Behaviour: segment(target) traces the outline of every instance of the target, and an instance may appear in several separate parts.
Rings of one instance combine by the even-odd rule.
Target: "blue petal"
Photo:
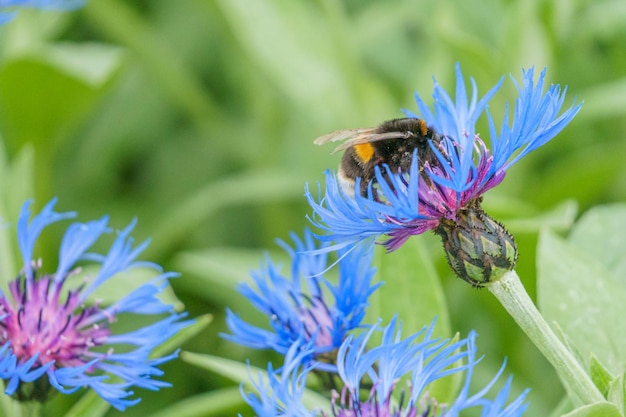
[[[28,222],[31,214],[30,209],[33,200],[26,201],[22,207],[17,226],[17,231],[18,243],[24,264],[24,273],[27,278],[32,279],[32,273],[33,251],[35,242],[42,231],[45,227],[53,223],[64,219],[71,218],[76,216],[76,212],[57,213],[52,210],[57,201],[55,197],[46,205],[38,215],[36,215],[30,223]]]
[[[139,398],[131,400],[124,399],[134,394],[134,392],[127,390],[129,388],[129,384],[112,384],[100,382],[95,382],[90,384],[90,388],[94,390],[98,395],[109,403],[118,410],[123,411],[128,407],[138,404],[142,400]]]
[[[244,399],[252,408],[258,417],[274,417],[278,416],[309,417],[318,416],[317,412],[309,411],[302,403],[302,398],[306,385],[306,376],[314,368],[310,367],[302,367],[303,361],[312,354],[312,344],[304,344],[300,341],[293,344],[285,355],[284,364],[280,373],[275,371],[270,363],[267,370],[267,379],[259,374],[256,380],[250,378],[257,394],[246,394],[241,385],[241,392]]]
[[[63,281],[72,267],[95,242],[107,230],[108,216],[105,216],[99,220],[86,223],[75,223],[70,226],[65,233],[62,241],[59,256],[59,264],[55,276],[55,282]]]
[[[418,107],[422,116],[429,126],[433,127],[439,134],[454,141],[459,155],[452,158],[452,163],[442,162],[442,166],[445,170],[449,179],[437,178],[441,184],[444,180],[447,187],[458,192],[462,192],[468,188],[467,181],[474,167],[474,142],[476,134],[475,124],[491,99],[502,85],[503,78],[479,100],[476,83],[472,78],[472,99],[468,101],[465,83],[459,63],[456,67],[456,97],[454,102],[444,89],[435,82],[433,113],[417,93],[415,96]],[[456,152],[451,152],[451,157]]]
[[[353,198],[344,194],[338,184],[336,176],[327,170],[325,182],[326,193],[323,198],[316,198],[310,193],[308,183],[304,194],[313,210],[313,217],[306,216],[312,224],[326,233],[317,237],[325,241],[338,241],[340,245],[326,247],[327,252],[342,246],[348,246],[356,242],[372,237],[376,237],[400,228],[401,227],[387,222],[387,216],[395,214],[395,206],[379,203],[356,194]],[[399,209],[404,213],[408,208],[402,203]]]
[[[251,303],[255,308],[268,317],[272,330],[266,330],[249,324],[228,309],[226,321],[231,333],[222,337],[249,347],[258,348],[270,348],[284,354],[294,342],[301,339],[314,340],[321,332],[330,337],[315,347],[316,354],[328,352],[339,347],[348,332],[361,326],[361,322],[364,317],[368,298],[379,286],[371,284],[374,273],[371,263],[374,249],[370,246],[347,247],[337,252],[338,260],[329,266],[327,262],[327,255],[317,251],[329,249],[327,245],[317,242],[313,234],[307,228],[302,239],[292,233],[294,248],[283,242],[279,243],[291,257],[291,275],[287,277],[282,275],[280,269],[269,259],[263,268],[251,274],[255,286],[246,283],[239,286],[239,290]],[[324,274],[336,264],[339,266],[339,278],[337,286],[325,279]],[[332,298],[326,297],[328,291],[323,291],[322,285],[328,289]]]
[[[106,309],[104,314],[115,315],[123,312],[127,312],[137,314],[159,314],[173,312],[174,306],[163,302],[158,296],[162,292],[169,287],[168,278],[178,277],[179,274],[170,272],[160,275],[134,290],[129,294]]]
[[[546,143],[559,133],[571,121],[581,108],[582,104],[573,104],[559,116],[566,92],[566,88],[561,91],[560,85],[551,85],[543,94],[546,69],[542,71],[536,83],[534,81],[534,67],[527,71],[523,71],[523,83],[521,88],[516,84],[519,94],[515,104],[513,124],[509,126],[507,114],[505,115],[499,136],[496,132],[495,127],[490,115],[490,133],[493,149],[494,163],[492,167],[492,173],[508,169],[526,154]],[[519,149],[523,149],[513,159],[509,161],[512,155]]]
[[[145,266],[153,268],[157,270],[162,270],[159,266],[153,263],[145,262],[134,262],[139,255],[149,244],[149,240],[147,240],[135,248],[132,247],[133,240],[129,235],[136,223],[136,218],[123,230],[119,234],[105,257],[96,254],[92,254],[83,258],[90,259],[98,261],[102,263],[101,269],[95,279],[82,293],[81,297],[84,300],[99,286],[114,275],[125,270],[141,266]]]

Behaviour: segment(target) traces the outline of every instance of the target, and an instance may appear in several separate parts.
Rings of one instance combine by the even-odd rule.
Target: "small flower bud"
[[[458,277],[476,287],[482,287],[489,283],[497,280],[505,273],[513,269],[516,263],[518,254],[516,245],[513,238],[502,225],[487,215],[480,206],[480,202],[477,200],[458,212],[456,221],[443,218],[434,230],[442,239],[449,264]]]

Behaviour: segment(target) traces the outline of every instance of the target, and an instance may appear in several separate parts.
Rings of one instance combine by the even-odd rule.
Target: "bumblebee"
[[[366,197],[369,185],[376,182],[375,167],[387,164],[392,172],[405,171],[410,169],[413,153],[416,148],[419,160],[420,170],[425,162],[435,163],[436,157],[429,142],[437,146],[441,141],[440,135],[426,125],[424,120],[417,118],[403,118],[386,121],[377,127],[340,130],[317,138],[313,143],[320,145],[330,142],[345,141],[335,149],[333,153],[344,150],[338,171],[338,181],[344,192],[354,197],[356,178],[361,178],[359,193]],[[384,169],[382,175],[387,176]]]

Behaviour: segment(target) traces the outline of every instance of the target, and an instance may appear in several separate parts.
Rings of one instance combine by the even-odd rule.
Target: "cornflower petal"
[[[472,330],[467,340],[467,355],[468,361],[465,382],[459,394],[448,410],[446,416],[458,416],[462,410],[474,407],[481,407],[482,410],[481,417],[517,417],[522,415],[528,407],[524,402],[529,391],[527,389],[505,408],[506,399],[508,398],[511,385],[511,378],[509,377],[506,384],[498,393],[493,401],[483,398],[491,389],[503,372],[506,364],[506,360],[492,380],[481,390],[475,394],[469,397],[469,390],[474,368],[481,358],[476,358],[477,349],[475,341],[476,333]]]
[[[381,284],[371,284],[374,273],[371,263],[374,249],[370,246],[360,245],[356,247],[344,248],[338,251],[338,260],[329,266],[326,253],[317,253],[325,244],[319,245],[310,231],[306,230],[302,239],[292,233],[294,247],[280,243],[291,258],[290,276],[284,276],[278,267],[268,258],[265,267],[251,274],[255,285],[244,284],[239,287],[239,291],[248,298],[254,307],[269,318],[272,331],[252,326],[228,309],[226,321],[231,333],[222,335],[226,339],[255,349],[272,349],[285,355],[296,340],[314,341],[313,355],[308,360],[335,351],[351,331],[361,327],[369,297]],[[337,263],[339,274],[338,284],[332,283],[323,276]],[[334,365],[328,365],[326,369],[333,370]]]
[[[339,240],[345,243],[341,246],[326,247],[329,251],[350,245],[353,240],[363,240],[369,237],[376,237],[395,228],[387,222],[385,211],[394,209],[384,204],[356,195],[354,199],[344,194],[338,183],[336,175],[330,171],[326,171],[326,189],[324,198],[318,197],[319,204],[310,192],[307,183],[305,193],[308,201],[314,211],[313,216],[306,216],[315,226],[329,233],[318,237],[322,240],[327,241]]]
[[[474,395],[469,396],[469,384],[473,375],[473,369],[480,360],[476,358],[475,333],[471,332],[468,338],[452,343],[448,340],[432,338],[434,322],[417,333],[403,339],[399,322],[395,318],[382,329],[378,324],[357,336],[351,335],[345,340],[338,351],[337,362],[338,375],[343,386],[340,393],[336,392],[332,394],[331,414],[318,410],[307,409],[302,402],[306,378],[310,371],[319,371],[318,364],[307,362],[307,356],[311,351],[313,344],[303,345],[302,340],[295,342],[289,349],[280,373],[268,366],[268,378],[253,383],[259,395],[241,393],[259,417],[288,415],[312,417],[333,415],[339,417],[374,415],[379,416],[411,416],[458,417],[460,411],[476,407],[483,417],[520,417],[527,408],[525,400],[528,390],[506,405],[511,383],[510,378],[492,401],[484,397],[502,373],[503,367],[487,386]],[[450,406],[440,405],[428,395],[427,385],[446,376],[465,371],[466,381],[460,393]],[[401,377],[409,373],[411,392],[408,400],[395,404],[391,397],[394,391],[401,388],[396,386]],[[368,350],[367,345],[373,333],[383,332],[380,344]],[[363,397],[364,382],[372,385],[369,396]]]
[[[513,80],[520,95],[516,100],[513,125],[509,128],[507,116],[503,121],[500,135],[496,134],[492,119],[489,114],[490,128],[490,136],[495,160],[490,170],[495,173],[501,170],[505,171],[528,153],[545,144],[560,132],[575,116],[583,104],[573,104],[559,116],[558,114],[563,104],[567,88],[565,87],[562,93],[559,85],[551,85],[544,95],[543,93],[546,68],[541,72],[538,81],[534,84],[534,67],[527,71],[523,71],[523,83],[521,88],[513,78]],[[522,151],[509,161],[512,155],[523,146]]]
[[[279,372],[275,371],[270,362],[268,366],[266,379],[260,373],[256,380],[250,376],[252,384],[256,390],[256,394],[243,392],[243,382],[240,389],[243,398],[253,409],[258,417],[274,417],[278,416],[311,417],[318,415],[318,412],[308,411],[301,401],[306,385],[306,377],[313,367],[303,367],[302,365],[313,353],[313,346],[311,342],[304,344],[300,339],[290,347],[285,355],[284,365]]]
[[[96,381],[89,384],[90,388],[94,390],[99,396],[108,402],[114,407],[119,410],[124,410],[139,403],[141,400],[138,398],[131,400],[127,398],[135,394],[133,391],[129,390],[130,384],[122,384],[120,383],[116,384]]]
[[[106,309],[106,314],[110,316],[124,312],[129,312],[137,314],[147,314],[152,315],[156,314],[169,313],[174,311],[174,306],[163,303],[157,296],[167,289],[169,285],[168,279],[178,277],[179,273],[165,273],[132,291],[132,292]]]
[[[76,212],[57,213],[52,210],[56,204],[57,200],[55,197],[42,209],[41,214],[34,219],[29,224],[30,212],[30,207],[33,200],[28,200],[22,207],[17,225],[18,229],[18,244],[21,252],[24,265],[24,273],[28,278],[32,278],[32,265],[34,245],[42,230],[49,225],[53,223],[64,219],[76,217]]]
[[[471,78],[472,88],[472,97],[468,104],[467,91],[459,63],[455,67],[456,83],[456,97],[454,102],[447,93],[436,81],[433,96],[435,113],[423,111],[429,108],[417,93],[415,95],[416,101],[426,123],[431,126],[445,138],[449,138],[454,141],[453,146],[458,148],[458,155],[452,152],[453,162],[441,164],[446,170],[447,178],[438,177],[440,181],[449,182],[449,187],[458,192],[462,192],[468,188],[468,178],[473,168],[473,157],[474,141],[476,136],[475,124],[491,99],[502,85],[503,78],[478,101],[478,93],[475,81]]]
[[[3,364],[4,365],[0,372],[3,379],[10,379],[5,389],[5,394],[12,395],[16,390],[21,382],[31,382],[37,379],[47,372],[49,368],[54,365],[54,361],[51,361],[34,369],[33,368],[38,359],[39,354],[36,354],[26,362],[22,363],[18,363],[17,358],[8,350],[8,361]]]
[[[107,232],[108,216],[102,217],[102,219],[84,224],[75,223],[69,226],[63,237],[60,250],[60,255],[59,264],[55,276],[55,281],[57,282],[66,278],[71,268],[100,237],[103,233]]]
[[[120,272],[134,268],[141,267],[147,267],[160,271],[163,269],[158,265],[151,262],[134,262],[139,255],[149,244],[148,240],[133,248],[133,239],[129,237],[130,233],[137,223],[137,219],[133,219],[133,221],[124,229],[119,234],[106,256],[95,254],[88,254],[84,255],[84,259],[94,260],[101,263],[101,269],[96,277],[82,293],[82,299],[84,300],[98,287],[110,278]]]

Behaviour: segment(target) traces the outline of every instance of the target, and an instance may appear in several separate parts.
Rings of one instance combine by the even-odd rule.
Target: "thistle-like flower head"
[[[416,99],[421,118],[440,136],[440,140],[431,141],[429,145],[435,157],[421,160],[416,150],[409,170],[393,172],[387,165],[376,166],[376,181],[369,184],[367,195],[348,195],[343,192],[334,173],[327,171],[325,195],[316,198],[307,190],[306,195],[314,211],[311,221],[326,233],[319,238],[331,241],[342,241],[346,246],[370,237],[387,236],[384,245],[390,250],[395,250],[411,236],[433,230],[444,239],[450,264],[459,276],[474,285],[479,286],[492,280],[514,267],[518,255],[512,238],[500,224],[485,214],[480,205],[484,193],[502,182],[509,168],[527,154],[548,142],[568,124],[580,109],[580,105],[573,105],[559,115],[566,93],[557,85],[550,85],[544,93],[545,70],[541,72],[536,83],[533,69],[524,72],[521,86],[515,82],[519,95],[515,103],[513,121],[509,124],[508,107],[499,130],[487,109],[488,103],[502,84],[502,79],[479,100],[476,86],[472,79],[472,92],[469,98],[461,69],[456,67],[456,93],[454,101],[441,86],[435,83],[433,110],[416,93]],[[477,120],[484,112],[488,117],[491,148],[486,145],[476,131]],[[460,244],[459,239],[475,234],[478,240],[469,246]],[[461,259],[450,259],[450,252],[466,251]],[[471,223],[471,218],[484,220],[475,229]],[[406,111],[408,117],[418,117],[415,113]],[[460,233],[455,227],[470,227]],[[484,237],[483,231],[488,231],[492,235]],[[485,248],[481,241],[487,241],[489,247]]]
[[[314,343],[310,359],[315,357],[320,360],[326,355],[332,356],[352,329],[360,328],[368,302],[368,298],[379,286],[371,283],[375,270],[371,267],[372,249],[359,248],[349,251],[339,251],[337,264],[339,272],[338,283],[334,284],[324,277],[330,267],[327,253],[318,253],[319,248],[310,230],[306,230],[302,240],[293,233],[294,248],[279,242],[291,259],[290,274],[285,274],[269,259],[264,267],[252,274],[255,288],[247,284],[240,285],[240,292],[250,300],[256,309],[268,317],[271,330],[259,328],[244,321],[232,311],[227,310],[227,322],[232,334],[223,336],[237,343],[257,349],[272,349],[285,355],[293,343],[299,340]]]
[[[41,232],[50,224],[73,217],[75,213],[58,213],[53,210],[55,199],[31,220],[30,202],[24,203],[17,226],[17,237],[23,261],[23,267],[18,277],[10,283],[7,294],[0,291],[0,376],[5,382],[5,393],[23,401],[45,401],[54,388],[63,393],[71,393],[82,387],[91,388],[112,405],[121,410],[140,401],[137,397],[131,400],[133,386],[155,391],[170,384],[151,378],[163,374],[156,366],[175,357],[177,353],[162,358],[150,358],[153,349],[171,337],[189,323],[179,321],[183,315],[174,313],[172,306],[161,301],[158,296],[168,285],[168,279],[177,274],[163,273],[158,264],[136,261],[148,242],[133,247],[133,240],[129,235],[136,222],[119,232],[107,254],[87,252],[100,237],[109,232],[107,217],[85,223],[72,223],[65,232],[59,251],[58,265],[55,271],[47,273],[43,261],[34,259],[34,246]],[[109,305],[92,300],[99,287],[117,275],[137,267],[146,267],[156,271],[155,278],[133,290],[125,296]],[[156,316],[152,324],[122,333],[113,333],[111,326],[121,314]],[[100,268],[92,275],[84,276],[80,266],[94,265]],[[82,277],[82,282],[74,285]]]
[[[478,409],[483,417],[520,417],[528,407],[525,401],[527,390],[507,405],[506,401],[509,396],[511,380],[497,393],[494,401],[485,397],[504,370],[504,365],[493,379],[479,392],[470,395],[470,385],[475,367],[480,359],[476,357],[475,333],[471,332],[468,338],[453,343],[431,337],[434,324],[403,340],[395,319],[383,329],[375,327],[357,337],[350,336],[340,347],[337,359],[338,374],[343,385],[340,392],[334,392],[326,410],[309,409],[302,402],[306,381],[306,376],[315,366],[302,366],[302,359],[309,346],[297,343],[291,348],[285,358],[285,364],[278,373],[270,366],[268,370],[268,380],[258,379],[254,384],[259,394],[249,393],[243,395],[259,417],[283,415],[310,417],[346,417],[369,416],[392,417],[458,417],[463,410]],[[429,396],[429,387],[435,381],[460,372],[465,372],[465,381],[458,395],[447,404]],[[367,348],[373,332],[383,330],[381,345]],[[397,382],[403,377],[408,377],[409,387],[401,387]],[[369,395],[363,397],[363,389],[369,386]]]

